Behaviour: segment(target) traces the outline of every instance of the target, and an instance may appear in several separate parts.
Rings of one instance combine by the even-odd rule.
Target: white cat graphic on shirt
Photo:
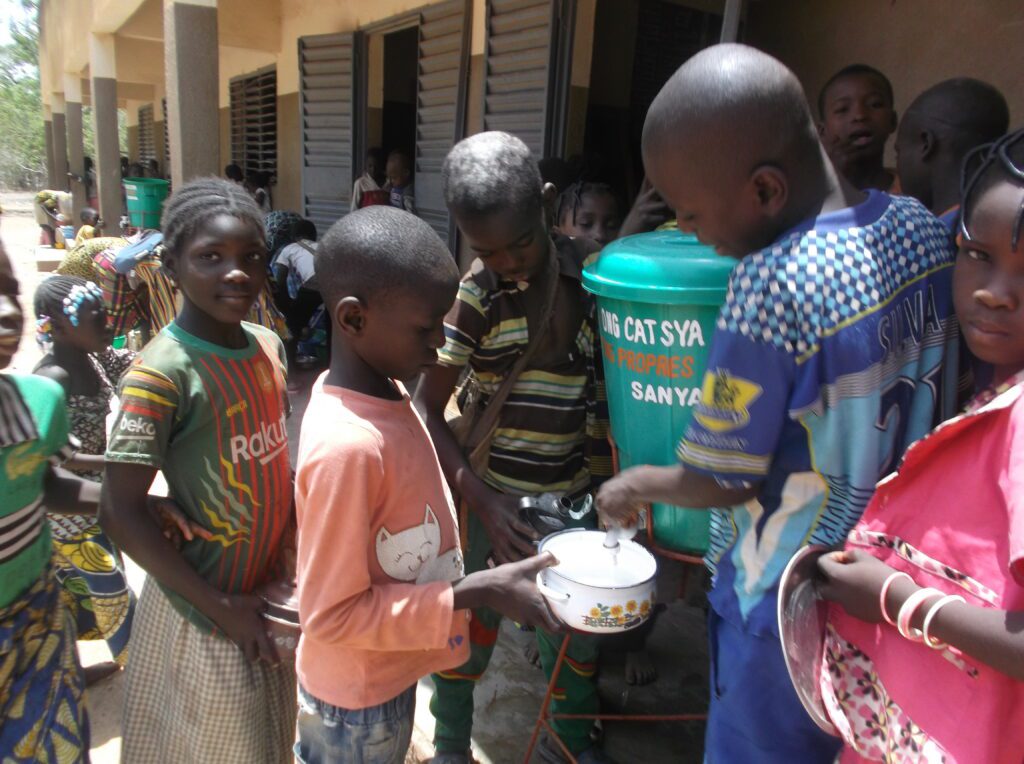
[[[441,532],[437,517],[427,503],[423,523],[397,532],[392,532],[382,527],[376,536],[376,555],[382,570],[390,577],[399,581],[421,584],[436,581],[453,581],[465,575],[461,549],[457,546],[440,554]]]

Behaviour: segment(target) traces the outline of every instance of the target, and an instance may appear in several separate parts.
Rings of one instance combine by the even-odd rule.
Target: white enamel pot
[[[574,629],[595,633],[613,633],[635,628],[650,618],[655,602],[655,578],[657,564],[653,555],[634,541],[622,540],[616,556],[604,546],[605,532],[571,528],[546,537],[539,546],[539,552],[550,551],[560,563],[537,574],[537,585],[556,617]]]

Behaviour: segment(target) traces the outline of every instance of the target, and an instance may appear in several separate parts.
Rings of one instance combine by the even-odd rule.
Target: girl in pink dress
[[[945,423],[909,449],[898,471],[883,481],[843,550],[821,557],[821,595],[831,601],[821,679],[825,708],[846,744],[840,761],[924,762],[1018,764],[1024,759],[1024,228],[1024,131],[1019,131],[967,157],[954,285],[955,310],[972,353],[993,368],[993,386],[972,400],[963,414]]]

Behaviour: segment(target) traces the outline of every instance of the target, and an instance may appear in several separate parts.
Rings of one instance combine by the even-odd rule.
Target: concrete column
[[[737,41],[738,30],[743,9],[743,0],[726,0],[723,16],[720,41],[722,43],[732,43]]]
[[[116,231],[118,223],[124,212],[121,190],[120,153],[118,130],[118,108],[114,36],[109,34],[91,34],[90,42],[91,89],[95,136],[95,169],[97,180],[100,213],[110,231]]]
[[[217,0],[164,0],[164,29],[166,92],[168,103],[167,137],[169,141],[171,160],[170,174],[173,185],[178,188],[190,179],[198,176],[219,174],[219,57],[217,22]]]
[[[69,183],[73,198],[73,224],[79,225],[81,211],[87,204],[84,160],[82,106],[82,92],[80,75],[67,72],[64,76],[66,125],[67,133],[67,147],[70,173],[80,179],[69,178]]]
[[[52,114],[51,109],[49,105],[44,105],[44,127],[46,174],[46,188],[53,189],[56,183],[55,173]]]
[[[54,182],[52,190],[65,191],[69,189],[67,145],[66,137],[65,102],[63,93],[53,92],[51,101],[53,148],[54,156]]]

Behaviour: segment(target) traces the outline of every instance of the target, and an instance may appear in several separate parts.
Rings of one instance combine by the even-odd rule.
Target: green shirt
[[[146,465],[163,470],[172,497],[191,520],[211,531],[212,540],[196,539],[184,543],[181,553],[187,562],[214,587],[228,593],[247,593],[274,577],[281,539],[291,517],[291,474],[285,421],[288,414],[283,344],[272,331],[243,322],[248,347],[235,350],[204,342],[171,323],[148,344],[121,380],[120,408],[108,443],[106,461]],[[209,632],[214,626],[187,601],[165,590],[172,603],[194,624]]]
[[[45,573],[51,554],[50,534],[43,504],[45,477],[51,462],[57,463],[70,455],[69,428],[63,390],[59,384],[49,379],[31,375],[4,374],[0,380],[0,493],[4,497],[0,503],[0,608],[10,605]]]

